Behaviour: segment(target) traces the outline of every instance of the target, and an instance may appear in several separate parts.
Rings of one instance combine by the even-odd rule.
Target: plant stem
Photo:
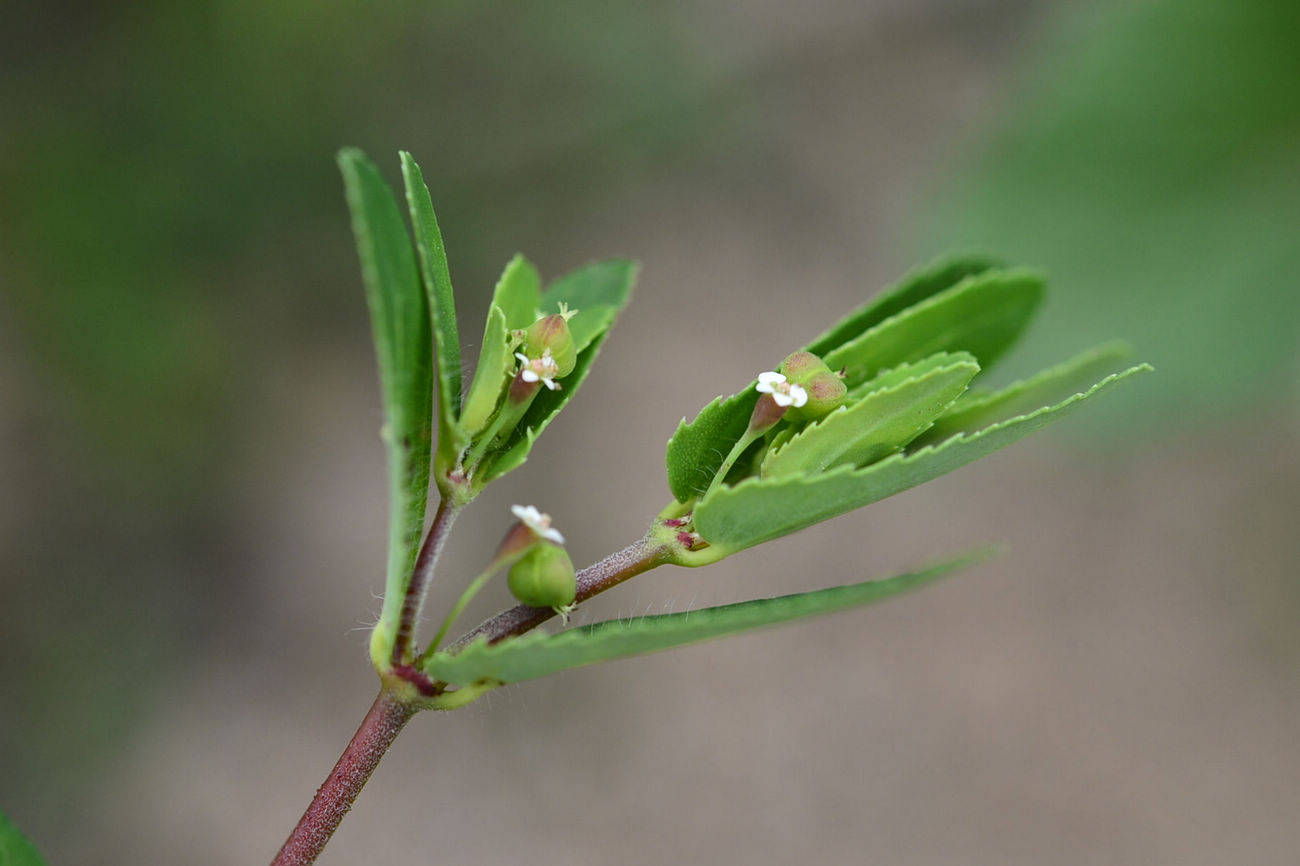
[[[381,691],[350,742],[274,860],[271,866],[307,866],[314,863],[357,796],[398,734],[417,710],[398,700],[386,690]]]
[[[418,556],[403,602],[398,630],[395,639],[391,661],[393,665],[399,665],[407,661],[411,650],[415,626],[430,585],[436,564],[447,537],[459,511],[459,506],[442,499]]]
[[[705,496],[712,492],[722,484],[725,478],[737,459],[754,441],[762,436],[764,431],[756,431],[751,427],[735,444],[720,466],[712,481],[706,491]]]
[[[577,590],[574,603],[585,600],[628,579],[667,562],[666,551],[663,547],[652,546],[648,539],[644,538],[579,571],[576,576]],[[491,643],[529,631],[557,614],[551,609],[519,605],[492,617],[458,639],[446,648],[448,652],[455,652],[480,636],[486,636]]]
[[[271,866],[308,866],[314,862],[394,739],[419,708],[412,702],[404,702],[386,689],[380,693],[349,744]],[[583,601],[634,576],[669,561],[666,548],[643,539],[578,572],[576,601]],[[482,634],[493,642],[528,631],[557,614],[551,609],[520,605],[489,619],[447,648],[454,651]],[[423,595],[423,586],[456,511],[443,503],[439,509],[418,562],[428,562],[428,569],[422,572],[418,566],[403,611],[404,642],[400,646],[410,646],[407,612],[410,608],[412,626],[419,607],[408,604],[417,593]],[[450,691],[441,709],[450,709],[473,700],[493,684]]]

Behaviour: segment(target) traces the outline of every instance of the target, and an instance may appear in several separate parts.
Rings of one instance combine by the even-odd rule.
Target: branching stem
[[[648,538],[644,538],[579,571],[576,576],[577,589],[574,603],[583,601],[624,581],[669,561],[666,549],[652,544]],[[508,637],[525,633],[556,615],[553,609],[518,605],[487,620],[449,645],[447,650],[453,652],[482,636],[494,643]]]
[[[314,862],[401,729],[418,710],[419,697],[402,698],[385,687],[377,699],[271,866],[308,866]],[[665,548],[645,538],[578,572],[576,600],[583,601],[638,574],[670,561]],[[406,597],[397,647],[404,654],[410,647],[415,620],[436,559],[457,511],[444,502],[439,508],[417,563],[417,568]],[[448,649],[458,649],[481,635],[493,642],[528,631],[557,614],[552,610],[520,605],[489,619],[453,643]],[[491,685],[447,692],[439,708],[451,709],[471,701]],[[408,670],[407,666],[397,662],[393,667]]]

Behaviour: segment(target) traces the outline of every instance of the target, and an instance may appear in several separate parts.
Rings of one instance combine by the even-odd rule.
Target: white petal
[[[528,365],[530,359],[525,355],[516,351],[515,356],[524,366]]]
[[[809,398],[807,392],[802,386],[795,384],[789,385],[789,395],[795,408],[804,406]]]
[[[543,384],[550,390],[559,390],[559,384],[555,382],[553,378],[549,377],[543,377],[542,380]]]
[[[523,381],[532,383],[539,381],[539,375],[531,369],[526,368],[521,371],[520,375]]]
[[[761,382],[755,386],[757,392],[771,394],[774,390],[771,384]]]
[[[534,506],[526,506],[512,505],[511,509],[514,515],[521,521],[537,536],[559,544],[565,543],[563,537],[558,530],[551,526],[551,519],[549,515],[541,512]]]
[[[775,392],[771,394],[774,401],[779,407],[786,407],[790,406],[794,399],[788,393]]]
[[[758,374],[757,379],[760,385],[765,385],[769,386],[768,390],[764,391],[762,387],[757,389],[769,394],[771,385],[778,383],[782,383],[786,381],[786,376],[777,372],[768,371]]]

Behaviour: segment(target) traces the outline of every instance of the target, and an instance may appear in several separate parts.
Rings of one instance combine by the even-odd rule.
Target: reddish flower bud
[[[561,313],[544,316],[535,321],[525,332],[521,350],[531,359],[538,359],[548,352],[555,365],[554,377],[558,378],[566,376],[572,372],[576,363],[576,348],[567,321],[573,314],[566,311]]]
[[[831,371],[823,361],[812,353],[800,351],[791,354],[782,363],[778,371],[784,374],[792,385],[801,386],[808,398],[800,404],[792,406],[789,411],[789,417],[795,421],[805,421],[818,420],[844,405],[847,388],[839,375]]]

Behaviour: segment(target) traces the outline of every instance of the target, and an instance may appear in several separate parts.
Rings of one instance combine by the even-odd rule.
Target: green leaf
[[[683,418],[667,446],[667,476],[671,492],[678,501],[684,503],[706,491],[730,450],[745,432],[759,395],[752,386],[730,397],[720,396],[704,407],[694,420],[689,423]]]
[[[537,438],[574,396],[584,381],[618,313],[628,300],[638,271],[635,262],[611,260],[590,265],[559,279],[543,294],[542,309],[546,312],[557,312],[561,300],[580,312],[570,322],[571,332],[579,350],[573,372],[561,380],[560,390],[541,389],[506,445],[484,459],[485,467],[477,473],[476,485],[485,485],[523,464]],[[585,314],[587,323],[600,322],[598,331],[584,330],[579,324]],[[585,311],[578,304],[586,304]]]
[[[847,370],[846,382],[852,387],[893,366],[918,361],[939,351],[965,351],[975,356],[985,370],[1012,345],[1024,329],[1043,296],[1043,278],[1027,269],[986,271],[924,300],[874,326],[864,333],[828,353],[824,359],[830,368]]]
[[[972,352],[986,368],[1021,331],[1042,294],[1041,280],[1024,272],[991,271],[995,260],[985,256],[970,254],[943,258],[911,273],[842,320],[805,347],[836,369],[860,357],[863,363],[854,363],[848,383],[854,389],[884,368],[925,358],[943,350]],[[683,504],[705,492],[725,457],[745,431],[757,397],[753,382],[732,397],[720,397],[707,406],[689,423],[684,418],[668,444],[667,466],[670,491]],[[963,328],[944,314],[971,315],[970,303],[993,303],[993,308],[981,311]],[[910,339],[918,341],[914,347],[898,343]],[[1007,345],[999,345],[999,335]]]
[[[819,475],[747,480],[731,488],[720,487],[699,503],[694,512],[695,530],[717,550],[712,552],[709,561],[848,512],[943,475],[1011,443],[1068,414],[1084,402],[1107,391],[1126,379],[1152,369],[1144,364],[1104,378],[1087,391],[1050,406],[993,425],[970,435],[958,435],[938,445],[890,457],[861,469],[844,466]]]
[[[779,449],[769,453],[762,465],[761,476],[774,478],[820,472],[838,465],[860,466],[880,459],[900,449],[928,427],[964,390],[980,368],[974,361],[961,361],[871,393],[860,401],[840,409],[798,433]]]
[[[882,371],[872,378],[849,390],[846,395],[846,402],[851,404],[876,391],[894,387],[911,379],[919,378],[934,370],[960,362],[977,363],[974,356],[966,352],[940,352],[913,363],[903,364]]]
[[[45,861],[39,852],[21,833],[18,829],[4,814],[0,812],[0,866],[45,866]]]
[[[437,653],[428,660],[424,673],[437,680],[463,687],[486,681],[505,684],[538,678],[576,667],[669,649],[805,618],[872,604],[931,581],[988,556],[980,552],[916,572],[885,579],[680,613],[604,622],[551,635],[536,632],[490,645],[481,639],[455,654]]]
[[[984,272],[1001,264],[995,258],[978,253],[966,253],[945,256],[913,270],[905,275],[894,285],[883,290],[863,305],[847,315],[808,345],[806,350],[822,357],[829,352],[874,326],[907,308],[959,283],[964,278]]]
[[[1085,390],[1102,376],[1117,370],[1131,353],[1130,346],[1121,342],[1113,342],[1096,347],[1027,379],[1016,382],[995,392],[967,393],[949,408],[917,441],[917,445],[937,443],[959,433],[972,433],[981,428],[1059,401]]]
[[[541,307],[541,284],[540,275],[535,266],[520,254],[516,254],[507,265],[495,288],[492,303],[500,308],[504,315],[506,328],[510,330],[526,329],[536,320],[538,311]]]
[[[489,308],[478,362],[469,392],[464,403],[459,425],[463,436],[468,440],[485,428],[503,394],[514,360],[510,352],[506,318],[500,307],[493,303]]]
[[[594,263],[578,269],[555,280],[542,295],[540,308],[543,313],[556,313],[561,302],[578,313],[568,324],[577,350],[581,351],[608,329],[627,302],[637,274],[637,263],[628,260],[614,259]]]
[[[421,541],[427,498],[431,443],[432,389],[430,320],[414,253],[397,201],[375,166],[357,149],[344,149],[338,156],[356,239],[376,347],[386,421],[382,432],[388,451],[390,498],[390,529],[386,586],[382,615],[372,637],[372,656],[378,664],[387,663],[405,592]]]
[[[452,285],[444,244],[428,190],[419,167],[408,152],[401,150],[400,155],[408,205],[416,241],[424,286],[429,300],[437,359],[438,395],[441,430],[445,436],[455,429],[455,422],[460,412],[462,380],[460,348]]]

